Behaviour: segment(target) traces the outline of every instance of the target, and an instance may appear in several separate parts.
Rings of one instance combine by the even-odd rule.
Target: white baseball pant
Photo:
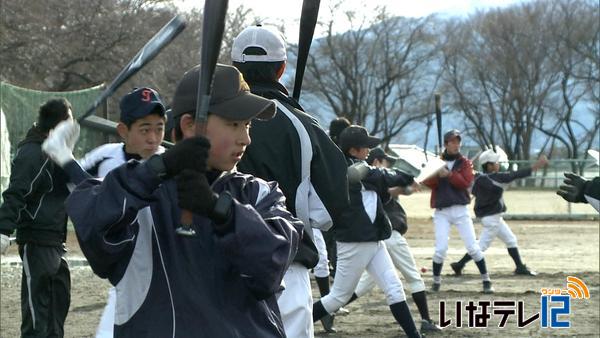
[[[489,248],[493,240],[497,237],[501,239],[505,244],[507,248],[513,248],[517,247],[517,239],[516,237],[508,225],[504,220],[501,213],[483,217],[482,216],[481,221],[483,226],[482,231],[479,237],[479,245],[481,250],[484,251]]]
[[[456,224],[461,238],[469,255],[477,262],[484,258],[483,254],[476,240],[476,237],[472,221],[469,215],[468,210],[466,205],[455,205],[449,207],[435,210],[433,216],[433,220],[435,228],[435,252],[432,259],[435,263],[441,264],[445,260],[448,247],[448,243],[451,224]]]
[[[335,313],[337,310],[348,302],[357,286],[362,274],[366,269],[368,273],[372,275],[380,288],[384,291],[388,305],[394,304],[406,300],[402,284],[396,272],[389,254],[383,241],[377,242],[336,242],[337,246],[337,260],[336,273],[332,287],[329,294],[321,298],[321,302],[326,311],[330,314]]]
[[[325,241],[322,233],[320,229],[313,228],[313,237],[315,245],[318,251],[319,259],[317,264],[313,270],[315,277],[324,278],[330,276],[328,255]]]
[[[388,252],[395,267],[400,271],[412,293],[420,292],[426,289],[425,284],[420,274],[417,269],[415,261],[408,244],[406,240],[399,232],[394,230],[389,238],[384,241]],[[364,272],[361,277],[355,292],[359,298],[367,293],[375,287],[375,282],[369,273]]]
[[[312,308],[313,304],[310,280],[309,271],[306,267],[298,263],[292,263],[284,275],[285,288],[279,297],[277,301],[287,337],[310,338],[314,337],[314,329],[312,315]]]
[[[116,307],[116,291],[115,287],[111,287],[108,292],[108,296],[107,303],[105,307],[101,316],[100,322],[96,330],[96,338],[112,338],[114,335],[114,322]]]

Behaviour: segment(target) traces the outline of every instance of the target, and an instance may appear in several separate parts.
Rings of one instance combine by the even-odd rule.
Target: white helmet
[[[494,163],[499,162],[501,157],[499,153],[495,152],[491,149],[489,149],[482,152],[479,157],[479,161],[481,165],[485,164],[489,162]]]

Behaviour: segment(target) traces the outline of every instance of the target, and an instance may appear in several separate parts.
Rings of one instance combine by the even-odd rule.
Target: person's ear
[[[120,122],[117,125],[117,131],[119,135],[123,140],[127,138],[129,130],[129,129],[124,123]]]
[[[276,73],[277,77],[277,79],[281,78],[285,70],[286,66],[286,61],[283,61],[283,62],[279,68]]]
[[[180,124],[180,128],[182,132],[183,138],[189,138],[195,136],[195,122],[193,116],[188,113],[182,115],[179,122]]]

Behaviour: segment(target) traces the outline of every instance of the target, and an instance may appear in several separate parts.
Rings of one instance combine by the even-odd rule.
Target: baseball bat
[[[225,23],[225,19],[227,11],[228,0],[205,0],[203,19],[202,40],[201,45],[199,78],[195,116],[195,135],[204,135],[206,131],[206,123],[215,70],[218,57],[220,52]],[[196,233],[192,227],[193,219],[193,215],[191,211],[183,209],[181,212],[181,225],[176,229],[176,233],[183,236],[194,236]]]
[[[179,16],[175,16],[153,36],[121,71],[107,88],[100,95],[83,115],[76,120],[80,123],[94,113],[97,108],[125,82],[135,74],[148,63],[181,32],[183,31],[186,25],[185,21]]]
[[[299,100],[304,74],[307,61],[317,21],[320,3],[320,0],[304,0],[303,2],[300,23],[300,27],[298,47],[298,55],[293,93],[292,97],[296,100]]]
[[[441,154],[442,150],[442,120],[441,103],[441,99],[440,94],[436,93],[434,96],[435,100],[435,108],[436,122],[438,141],[438,154]]]

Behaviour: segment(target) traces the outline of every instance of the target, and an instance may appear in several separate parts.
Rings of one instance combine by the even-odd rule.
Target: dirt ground
[[[453,323],[437,336],[458,337],[482,336],[495,337],[547,337],[562,336],[595,337],[600,336],[599,221],[558,222],[546,221],[509,221],[510,225],[518,238],[521,254],[525,263],[540,273],[537,277],[518,277],[513,274],[513,263],[502,244],[497,240],[486,253],[488,267],[497,292],[491,296],[480,293],[481,284],[475,265],[470,263],[461,277],[454,277],[447,263],[444,269],[442,291],[436,294],[428,293],[428,302],[432,318],[439,322],[439,301],[446,301],[446,316],[453,318],[455,301],[463,301],[463,328],[456,328]],[[566,288],[566,279],[570,274],[584,280],[592,296],[588,300],[575,299],[571,301],[570,314],[561,316],[561,320],[570,320],[571,327],[566,329],[542,328],[539,319],[524,328],[518,328],[516,316],[510,316],[505,328],[497,328],[501,316],[492,314],[486,329],[467,327],[466,303],[470,300],[508,300],[523,301],[526,319],[540,311],[540,288]],[[108,283],[93,275],[90,269],[77,260],[81,255],[74,236],[70,233],[69,256],[73,258],[72,275],[72,302],[65,329],[66,337],[92,337],[106,300]],[[390,314],[381,291],[376,289],[368,295],[349,305],[350,315],[336,317],[337,334],[325,334],[320,323],[315,324],[316,336],[332,338],[345,337],[400,337],[404,336]],[[16,247],[11,247],[7,255],[2,257],[0,281],[0,337],[19,337],[20,310],[19,301],[21,267],[7,262],[16,255]],[[412,219],[407,237],[419,267],[425,267],[429,270],[423,275],[427,285],[431,284],[431,258],[433,251],[433,237],[431,221],[426,218]],[[457,260],[465,253],[456,229],[452,230],[447,262]],[[408,295],[414,319],[420,319],[416,307]],[[480,231],[480,224],[476,224],[476,230]]]

